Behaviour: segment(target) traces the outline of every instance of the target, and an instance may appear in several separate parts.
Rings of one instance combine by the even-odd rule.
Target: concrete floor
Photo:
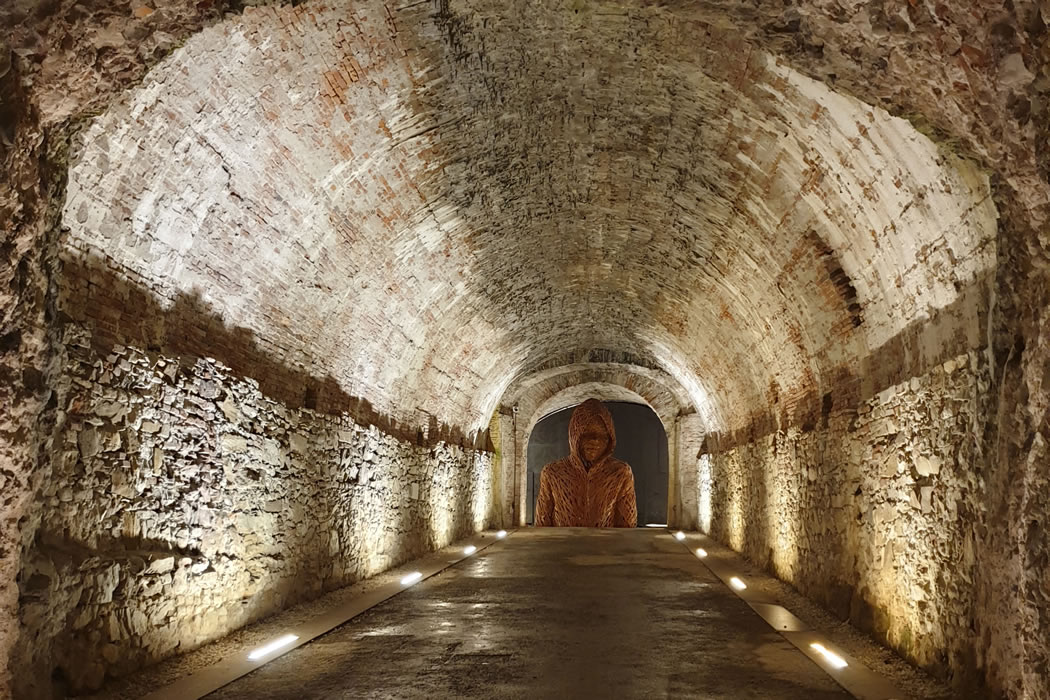
[[[772,630],[685,549],[660,530],[528,529],[417,585],[323,637],[280,658],[208,697],[213,698],[622,698],[745,698],[818,700],[850,697],[814,664]]]

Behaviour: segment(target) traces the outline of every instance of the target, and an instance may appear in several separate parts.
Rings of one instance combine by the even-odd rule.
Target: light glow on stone
[[[677,540],[681,541],[685,539],[685,533],[681,531],[677,531],[679,532],[676,532],[675,537]]]
[[[400,581],[402,585],[410,585],[422,579],[422,573],[417,571],[409,574],[403,577]]]
[[[698,465],[698,504],[700,529],[705,532],[710,532],[713,516],[712,512],[713,470],[712,457],[708,454],[701,456]]]
[[[701,548],[697,548],[696,553],[698,557],[703,558],[707,557],[708,555],[707,551],[705,549]]]
[[[464,550],[464,554],[469,556],[470,555],[476,552],[477,550],[476,546],[472,545],[468,545]]]
[[[251,660],[256,660],[265,656],[296,641],[299,637],[293,634],[287,634],[251,652],[248,657]]]
[[[747,588],[746,584],[739,578],[734,576],[730,580],[731,585],[738,590],[743,590]]]
[[[500,530],[500,531],[496,533],[496,537],[499,538],[504,538],[507,534],[508,533],[504,530]]]
[[[841,669],[848,666],[847,662],[840,656],[829,650],[821,644],[813,641],[810,646],[822,656],[830,666],[836,669]]]

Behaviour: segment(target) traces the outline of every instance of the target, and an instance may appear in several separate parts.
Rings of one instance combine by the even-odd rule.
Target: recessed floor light
[[[507,533],[505,530],[501,530],[496,533],[496,537],[498,538],[502,538],[506,537]]]
[[[251,660],[256,660],[288,645],[299,639],[298,636],[293,634],[287,634],[251,652],[248,657]]]
[[[698,557],[703,558],[707,557],[708,555],[707,551],[705,549],[701,548],[697,548],[696,553]]]
[[[734,576],[730,580],[731,585],[738,590],[743,590],[747,588],[746,584],[739,578]]]
[[[413,572],[403,577],[400,581],[402,585],[410,585],[422,579],[422,573],[417,571],[418,572]]]
[[[820,643],[814,642],[810,646],[816,651],[835,669],[841,669],[848,666],[847,662],[840,656],[829,650]]]
[[[684,532],[680,531],[679,531],[675,533],[675,538],[680,541],[684,540],[686,536]]]
[[[468,545],[464,550],[464,554],[469,556],[477,551],[477,547],[473,545]]]

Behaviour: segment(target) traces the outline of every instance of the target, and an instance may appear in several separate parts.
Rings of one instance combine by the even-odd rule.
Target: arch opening
[[[626,463],[631,467],[634,478],[639,527],[649,523],[667,523],[668,504],[668,439],[662,422],[651,406],[642,401],[603,399],[613,418],[617,439],[614,457]],[[524,518],[526,524],[532,525],[536,497],[538,492],[540,472],[546,464],[569,455],[568,426],[569,420],[577,403],[546,413],[527,430],[525,464],[526,478]]]

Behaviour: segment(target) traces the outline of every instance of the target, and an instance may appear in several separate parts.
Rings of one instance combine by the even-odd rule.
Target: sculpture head
[[[596,464],[611,456],[615,447],[615,433],[611,415],[603,403],[595,399],[588,399],[574,410],[569,422],[569,433],[570,453],[586,465]]]

